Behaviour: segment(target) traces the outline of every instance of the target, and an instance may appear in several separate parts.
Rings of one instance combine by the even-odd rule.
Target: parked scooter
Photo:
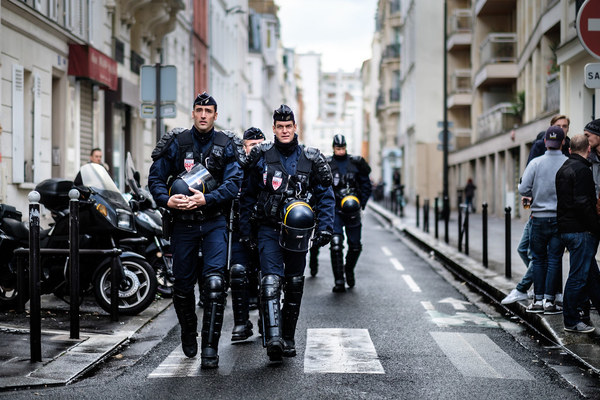
[[[170,251],[170,242],[163,235],[161,214],[149,191],[143,188],[140,183],[140,176],[134,165],[131,153],[128,153],[126,159],[126,180],[130,190],[125,196],[137,202],[138,206],[134,213],[136,228],[138,235],[146,240],[142,242],[136,242],[126,239],[119,241],[119,248],[128,248],[144,256],[155,271],[158,285],[157,290],[164,297],[171,297],[173,293],[172,255]]]
[[[81,167],[82,186],[76,188],[80,190],[79,213],[80,249],[113,249],[120,238],[135,235],[133,212],[102,165],[90,163]],[[125,250],[120,257],[119,314],[135,315],[147,308],[155,298],[157,287],[155,271],[141,255]],[[73,187],[73,181],[53,178],[40,183],[35,187],[41,196],[40,203],[50,210],[55,221],[51,228],[40,231],[40,248],[69,249],[69,200],[68,193]],[[12,307],[16,302],[16,262],[10,249],[19,246],[28,245],[28,231],[23,224],[5,215],[1,219],[0,227],[7,239],[7,246],[0,245],[0,274],[4,290],[0,290],[0,308]],[[110,312],[111,289],[111,256],[99,255],[80,255],[80,285],[83,296],[93,291],[97,302],[105,311]],[[46,255],[41,257],[41,294],[53,293],[62,299],[69,295],[68,255]],[[28,269],[28,260],[24,260],[25,269]]]

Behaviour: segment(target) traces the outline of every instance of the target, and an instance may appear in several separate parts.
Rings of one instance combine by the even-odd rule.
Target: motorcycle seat
[[[25,222],[18,221],[13,219],[7,219],[2,219],[2,226],[7,234],[13,236],[18,239],[27,239],[29,236],[29,231],[28,227]]]

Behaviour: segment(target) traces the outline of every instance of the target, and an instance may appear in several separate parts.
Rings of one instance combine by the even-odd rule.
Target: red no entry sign
[[[581,7],[578,14],[576,24],[578,35],[581,42],[585,49],[593,56],[600,59],[600,0],[586,0]]]

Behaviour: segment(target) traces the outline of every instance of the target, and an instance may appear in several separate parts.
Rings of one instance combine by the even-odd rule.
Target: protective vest
[[[194,146],[193,135],[191,130],[185,130],[177,135],[179,145],[178,150],[176,163],[178,172],[180,173],[191,168],[194,164],[199,163],[205,166],[212,176],[221,184],[223,180],[224,169],[226,164],[224,159],[225,149],[231,138],[221,131],[214,131],[214,136],[212,144],[207,153],[203,154],[199,149]],[[190,162],[193,158],[193,163]]]
[[[328,162],[331,168],[333,179],[332,185],[337,203],[344,197],[350,195],[356,196],[360,198],[360,188],[358,179],[359,171],[358,162],[360,162],[360,158],[348,156],[348,160],[347,164],[346,173],[341,175],[337,161],[332,157],[328,157]]]
[[[308,190],[310,183],[310,176],[313,162],[306,156],[304,148],[298,160],[296,171],[294,175],[289,175],[281,163],[280,154],[278,150],[274,146],[264,152],[265,166],[263,173],[263,178],[264,190],[259,194],[257,204],[257,213],[256,217],[261,220],[265,219],[272,223],[277,223],[281,222],[281,217],[283,204],[288,200],[297,199],[305,201],[311,205],[312,193]]]

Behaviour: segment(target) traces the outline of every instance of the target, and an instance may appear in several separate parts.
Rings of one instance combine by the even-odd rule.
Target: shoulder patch
[[[163,135],[152,152],[151,157],[153,161],[155,161],[160,158],[167,150],[169,146],[172,142],[176,136],[187,130],[183,128],[174,128]]]
[[[321,155],[320,151],[317,148],[313,147],[305,147],[304,150],[304,152],[307,158],[312,161],[313,160],[314,160]]]

